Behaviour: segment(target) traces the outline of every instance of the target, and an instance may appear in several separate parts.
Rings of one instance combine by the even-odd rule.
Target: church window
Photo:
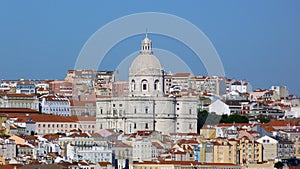
[[[154,85],[154,90],[158,90],[158,86],[159,80],[155,80]]]
[[[148,84],[147,80],[143,79],[145,80],[142,80],[142,90],[144,91],[148,90],[147,87],[148,89]]]
[[[148,111],[148,107],[145,108],[145,112],[147,115]]]
[[[134,91],[135,89],[135,80],[132,80],[131,83],[131,91]]]

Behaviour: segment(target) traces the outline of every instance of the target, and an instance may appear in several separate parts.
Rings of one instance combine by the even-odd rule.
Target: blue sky
[[[280,0],[252,1],[152,1],[141,1],[137,0],[127,1],[75,1],[71,0],[61,1],[56,0],[46,1],[32,1],[0,1],[0,79],[17,79],[21,77],[32,79],[64,79],[67,69],[73,69],[77,57],[83,45],[94,32],[109,22],[123,16],[140,12],[160,12],[173,14],[190,21],[206,34],[215,47],[223,63],[226,74],[229,78],[244,79],[251,82],[254,88],[268,88],[272,85],[287,85],[291,93],[300,96],[300,83],[299,79],[300,67],[300,1],[284,1]],[[113,48],[110,54],[122,57],[140,49],[140,41],[142,37],[134,37]],[[176,46],[178,55],[189,52],[183,46],[181,53],[178,49],[180,45],[165,38],[153,36],[154,46],[171,50]],[[115,60],[107,57],[102,69],[114,69],[116,65]],[[199,68],[199,74],[205,74],[204,68]],[[192,66],[201,67],[201,64]]]

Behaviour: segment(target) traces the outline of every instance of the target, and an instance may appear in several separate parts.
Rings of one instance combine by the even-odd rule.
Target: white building
[[[53,95],[45,95],[40,97],[40,111],[44,114],[51,114],[63,116],[70,116],[70,100],[63,96]]]
[[[21,81],[22,82],[19,82],[16,86],[16,93],[19,94],[35,94],[35,85],[30,83],[25,83]]]
[[[263,148],[263,161],[274,160],[277,156],[277,151],[278,141],[275,139],[271,137],[267,136],[264,136],[256,140],[258,142],[261,144],[262,144]]]
[[[8,159],[10,160],[16,157],[16,145],[15,140],[9,139],[0,139],[0,157],[5,158],[3,159]]]
[[[247,82],[240,80],[242,81],[235,81],[231,83],[230,87],[230,91],[237,91],[241,93],[248,93],[252,92],[252,87],[249,82]]]
[[[152,159],[152,142],[148,140],[137,140],[132,142],[133,152],[133,161],[151,161]]]
[[[159,60],[153,55],[152,48],[152,42],[147,36],[142,42],[142,50],[139,56],[136,57],[129,70],[129,95],[124,97],[97,98],[97,111],[96,120],[97,130],[104,129],[115,129],[124,131],[126,133],[132,133],[141,130],[153,130],[160,131],[165,134],[178,132],[185,133],[189,132],[196,133],[197,127],[197,97],[165,97],[164,94],[162,67]]]
[[[229,105],[228,105],[219,99],[215,101],[208,106],[209,107],[209,111],[210,113],[214,113],[218,115],[222,115],[225,114],[230,115],[230,110]]]
[[[102,162],[108,162],[112,163],[112,150],[108,150],[104,149],[104,147],[93,146],[91,149],[84,149],[78,150],[78,155],[81,156],[82,156],[82,160],[87,160],[93,162],[91,163]]]
[[[273,86],[272,85],[271,90],[274,90],[279,96],[281,99],[283,97],[284,98],[288,96],[288,91],[286,86]]]
[[[285,113],[285,117],[290,118],[299,118],[300,116],[300,106],[294,106],[296,107],[291,107],[291,110],[290,111],[286,111]]]

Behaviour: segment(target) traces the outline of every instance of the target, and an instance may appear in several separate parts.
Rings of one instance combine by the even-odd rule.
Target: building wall
[[[49,83],[49,93],[51,94],[55,94],[67,97],[68,98],[72,98],[72,96],[73,84],[71,82],[65,81],[54,81]]]
[[[97,99],[97,130],[102,129],[110,129],[114,128],[116,129],[125,131],[125,133],[131,133],[135,132],[139,130],[152,130],[155,128],[155,130],[165,133],[183,132],[187,132],[196,133],[197,127],[197,99],[187,99],[183,98],[176,100],[172,98],[160,97],[140,98],[142,97],[125,97],[121,98]],[[154,119],[155,121],[155,127],[154,125]]]
[[[258,139],[257,138],[257,142],[261,143],[263,148],[263,161],[267,161],[275,159],[277,156],[277,151],[278,141],[268,136],[264,136],[262,137]]]
[[[77,129],[78,127],[78,123],[76,122],[36,122],[35,129],[36,133],[39,135],[43,135],[47,134],[60,132],[63,133],[67,132],[73,129]]]
[[[213,152],[214,159],[213,157],[214,163],[235,163],[235,161],[236,155],[234,146],[229,145],[229,143],[227,142],[223,142],[225,143],[214,144],[214,154]]]
[[[9,139],[5,139],[7,140],[1,140],[0,145],[0,157],[4,158],[5,159],[14,159],[12,158],[16,157],[16,145],[15,140]]]
[[[63,116],[70,116],[70,101],[66,98],[59,98],[48,100],[47,97],[46,98],[42,98],[41,107],[41,112],[44,114],[51,114]]]
[[[244,137],[240,139],[239,144],[240,142],[239,148],[240,152],[240,158],[239,160],[241,164],[256,163],[262,162],[263,160],[262,144],[258,143],[253,140],[252,141],[247,139]]]
[[[152,159],[152,145],[151,141],[143,140],[139,141],[134,141],[132,142],[133,152],[133,161],[151,161]]]
[[[78,150],[78,155],[81,155],[83,160],[88,160],[92,162],[92,163],[103,162],[108,162],[112,163],[112,150],[104,150],[103,147],[93,147],[92,149]]]
[[[216,101],[209,105],[209,112],[212,113],[216,113],[217,115],[221,115],[225,114],[230,115],[230,111],[229,106],[224,103],[224,102],[220,100],[216,100]]]
[[[39,109],[38,104],[39,104],[38,101],[37,96],[33,95],[34,94],[29,95],[25,94],[8,94],[2,97],[3,101],[2,107],[11,108],[28,108],[32,109],[37,110]]]

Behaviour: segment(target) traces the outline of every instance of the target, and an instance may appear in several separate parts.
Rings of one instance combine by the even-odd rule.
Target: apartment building
[[[262,144],[256,141],[248,139],[247,137],[241,137],[243,138],[239,139],[239,155],[240,157],[239,162],[242,164],[257,163],[261,163],[263,160],[263,149]]]
[[[40,104],[40,112],[44,114],[50,114],[62,116],[69,116],[71,115],[70,110],[70,100],[63,96],[56,95],[50,94],[52,95],[44,95],[39,98]]]

